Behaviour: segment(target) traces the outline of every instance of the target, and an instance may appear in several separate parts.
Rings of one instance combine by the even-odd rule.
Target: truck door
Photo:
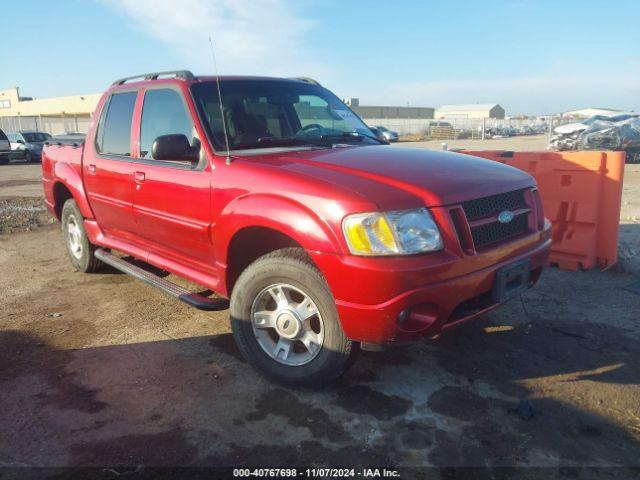
[[[181,92],[165,84],[160,87],[150,88],[145,91],[140,120],[139,154],[133,164],[133,212],[137,236],[149,246],[150,254],[197,269],[210,276],[215,270],[212,244],[210,238],[211,209],[210,200],[210,184],[211,170],[204,153],[200,151],[200,141],[197,137],[192,118]],[[196,153],[193,161],[177,158],[173,160],[155,160],[152,156],[152,145],[157,136],[180,133],[187,137]]]
[[[82,166],[83,170],[83,179],[90,206],[104,234],[125,240],[131,236],[133,219],[131,175],[132,135],[132,119],[138,91],[114,92],[104,104],[94,136],[86,139]]]

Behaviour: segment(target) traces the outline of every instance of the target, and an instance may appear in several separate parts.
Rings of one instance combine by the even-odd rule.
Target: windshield
[[[387,132],[389,130],[383,126],[376,126],[378,127],[374,127],[383,132]]]
[[[44,142],[48,140],[48,136],[44,133],[38,132],[25,132],[21,134],[24,137],[25,141],[30,143],[35,142]]]
[[[294,81],[266,80],[220,80],[220,87],[230,150],[252,149],[282,146],[325,147],[339,143],[354,144],[380,144],[363,121],[333,94],[320,86]],[[217,150],[226,149],[216,84],[215,80],[193,84],[191,88],[195,104],[209,136]]]

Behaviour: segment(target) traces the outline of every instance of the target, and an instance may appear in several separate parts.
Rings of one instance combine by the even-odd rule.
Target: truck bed
[[[50,211],[54,214],[54,191],[53,185],[56,180],[70,179],[71,170],[74,171],[78,179],[82,179],[82,173],[81,169],[82,165],[83,144],[65,144],[59,143],[53,144],[49,143],[44,146],[42,153],[42,161],[43,183],[45,197],[45,201]]]

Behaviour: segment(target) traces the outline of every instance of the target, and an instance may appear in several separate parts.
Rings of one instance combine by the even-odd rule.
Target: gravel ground
[[[53,223],[54,219],[49,215],[42,199],[36,198],[8,198],[4,199],[0,199],[0,234],[12,233],[19,231],[28,231],[41,226]]]
[[[545,478],[579,478],[582,467],[601,467],[608,478],[629,478],[630,472],[610,467],[640,467],[640,294],[625,289],[640,279],[640,221],[640,166],[627,166],[621,221],[621,263],[608,271],[572,272],[548,268],[534,290],[486,316],[434,339],[380,353],[363,353],[342,381],[320,393],[282,389],[257,376],[242,359],[232,340],[227,312],[197,312],[132,278],[110,270],[86,276],[73,271],[66,257],[57,224],[0,236],[0,412],[0,466],[100,466],[104,465],[335,466],[359,464],[393,467],[435,467],[447,478],[452,478],[452,467],[486,467],[484,478],[505,478],[505,473],[490,470],[502,466],[546,467]],[[41,205],[41,198],[4,203],[1,224],[12,231],[42,224],[16,219],[17,209],[24,207],[28,216]],[[30,175],[15,166],[0,170],[2,182],[12,181],[8,171],[20,171],[23,180],[39,180],[39,166],[25,166]]]

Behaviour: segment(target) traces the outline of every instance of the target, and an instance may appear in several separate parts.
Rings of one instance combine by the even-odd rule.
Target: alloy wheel
[[[256,296],[251,309],[251,319],[253,331],[260,347],[273,359],[282,364],[290,366],[299,366],[310,362],[321,352],[324,339],[324,323],[321,315],[314,301],[300,289],[286,283],[278,283],[266,287]]]

